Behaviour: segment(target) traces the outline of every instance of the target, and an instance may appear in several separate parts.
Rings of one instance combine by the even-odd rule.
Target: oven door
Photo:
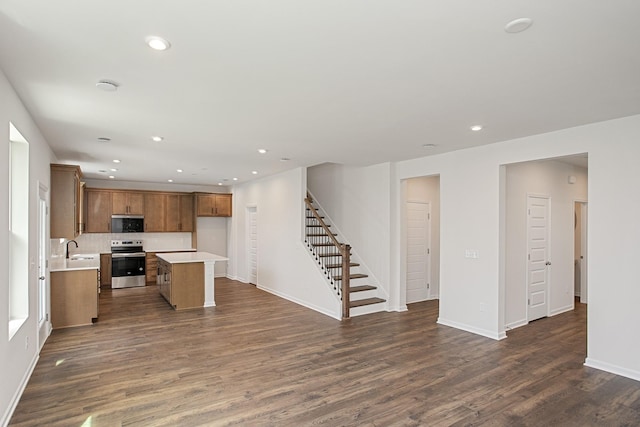
[[[143,253],[124,254],[120,253],[112,253],[112,288],[124,288],[145,286],[146,282],[145,269],[145,254]]]

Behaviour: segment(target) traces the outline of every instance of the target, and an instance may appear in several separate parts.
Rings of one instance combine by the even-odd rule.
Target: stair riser
[[[368,291],[355,292],[351,292],[350,295],[350,300],[353,301],[363,300],[364,299],[376,297],[378,296],[377,291],[378,290],[366,290]]]
[[[386,307],[386,303],[378,303],[364,306],[351,308],[350,312],[350,316],[353,317],[359,316],[367,314],[375,313],[383,311],[387,311]]]

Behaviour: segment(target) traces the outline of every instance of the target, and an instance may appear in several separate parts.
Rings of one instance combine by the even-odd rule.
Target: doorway
[[[48,207],[47,202],[48,188],[40,183],[38,195],[38,288],[38,348],[41,349],[49,335],[51,330],[49,318],[49,308],[50,304],[49,291],[49,279],[47,255],[49,251],[48,243],[49,241],[48,222]]]
[[[531,321],[548,316],[549,282],[550,276],[549,271],[551,267],[550,256],[550,198],[537,196],[527,196],[527,321]]]
[[[430,299],[431,255],[430,241],[431,229],[431,212],[430,203],[418,202],[407,202],[406,206],[407,214],[407,273],[406,277],[407,303],[411,303],[423,301]]]
[[[247,251],[247,264],[248,282],[251,284],[258,285],[257,278],[258,242],[257,206],[249,206],[247,209],[246,221]]]

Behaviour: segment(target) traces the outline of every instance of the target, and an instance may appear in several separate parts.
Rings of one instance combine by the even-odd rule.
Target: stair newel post
[[[342,319],[350,319],[350,255],[351,247],[347,244],[343,244],[341,250],[342,248],[342,267],[341,271],[342,275],[341,285],[342,293]]]

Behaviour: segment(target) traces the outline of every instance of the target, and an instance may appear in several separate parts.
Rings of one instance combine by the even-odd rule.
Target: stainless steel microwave
[[[123,233],[144,232],[144,216],[140,215],[112,215],[111,222],[111,233]]]

